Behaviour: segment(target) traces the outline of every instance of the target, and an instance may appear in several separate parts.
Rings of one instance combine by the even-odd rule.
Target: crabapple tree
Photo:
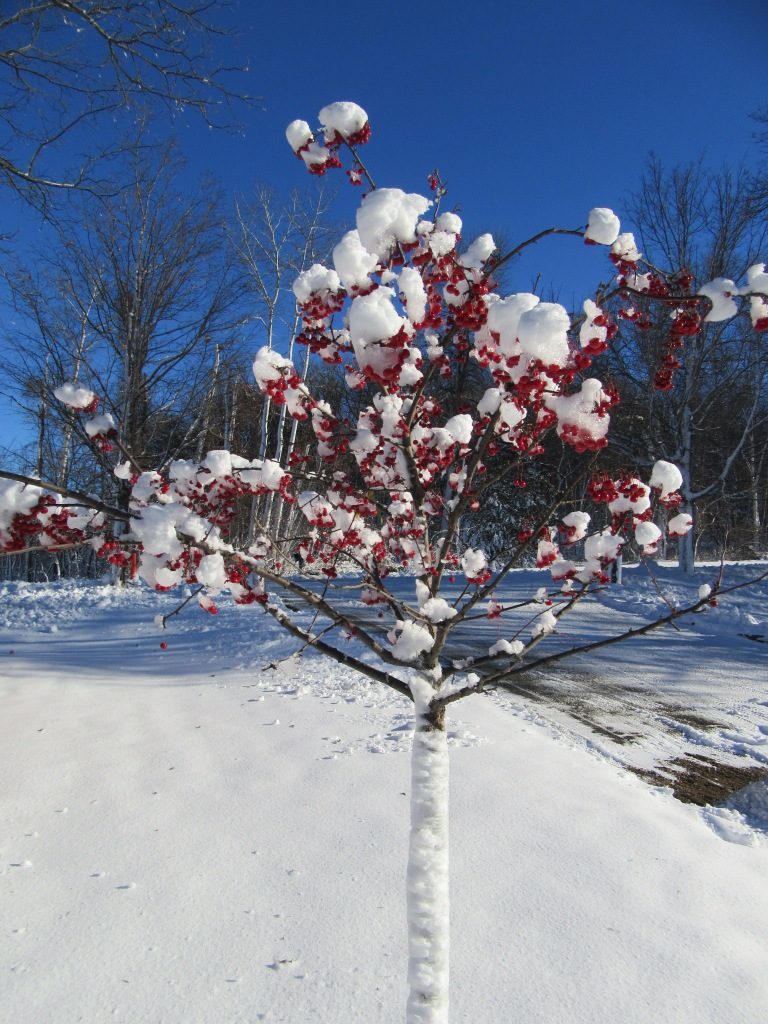
[[[610,412],[621,396],[594,372],[623,321],[658,314],[668,322],[668,351],[655,379],[658,388],[674,386],[675,354],[704,322],[737,315],[744,304],[757,331],[768,327],[768,275],[763,264],[751,267],[744,289],[724,278],[698,285],[688,276],[649,267],[611,210],[595,207],[580,229],[547,229],[504,253],[487,233],[466,243],[459,216],[443,208],[446,189],[437,172],[429,176],[430,196],[376,187],[358,151],[371,134],[367,114],[354,103],[339,101],[320,110],[321,133],[296,120],[287,129],[288,142],[311,174],[322,175],[347,161],[351,183],[366,186],[355,223],[333,249],[332,265],[314,264],[300,273],[293,286],[301,317],[299,340],[317,358],[343,367],[353,418],[314,394],[287,357],[266,346],[256,353],[252,369],[259,389],[306,428],[287,465],[217,450],[197,462],[179,460],[158,468],[141,466],[119,449],[118,425],[97,411],[99,398],[86,388],[61,385],[55,397],[88,418],[84,430],[102,450],[117,445],[116,475],[131,485],[131,505],[125,513],[88,497],[5,472],[0,492],[0,538],[5,549],[87,543],[118,565],[137,552],[142,579],[160,591],[191,583],[201,608],[215,615],[220,594],[264,610],[301,643],[395,690],[414,704],[410,846],[407,887],[410,950],[408,1024],[444,1024],[448,1019],[447,706],[463,698],[488,691],[533,668],[660,627],[710,602],[727,589],[719,578],[701,589],[696,602],[603,639],[563,647],[557,636],[559,622],[609,583],[611,567],[628,545],[651,557],[662,539],[661,518],[670,537],[685,535],[691,516],[676,512],[681,474],[673,464],[660,460],[645,481],[629,469],[611,474],[598,462],[609,443]],[[529,292],[500,295],[495,278],[500,267],[541,237],[567,235],[566,244],[585,242],[613,265],[614,283],[585,301],[578,316]],[[482,548],[466,543],[466,524],[501,480],[523,485],[548,444],[570,452],[569,471],[554,497],[510,528],[517,540],[494,565]],[[261,525],[248,547],[236,548],[227,535],[239,501],[272,494],[296,509],[288,536]],[[477,401],[444,413],[438,385],[470,360],[483,372],[487,385]],[[456,659],[450,646],[455,629],[481,616],[496,619],[503,637],[469,661]],[[500,583],[529,557],[542,571],[541,585],[527,602],[505,603]],[[337,587],[341,569],[355,572],[356,601]],[[295,554],[313,574],[290,574]],[[621,302],[615,323],[605,309],[616,296]],[[413,579],[407,591],[393,580],[404,571]],[[121,517],[128,527],[115,533],[112,523]],[[295,615],[297,603],[313,615]]]

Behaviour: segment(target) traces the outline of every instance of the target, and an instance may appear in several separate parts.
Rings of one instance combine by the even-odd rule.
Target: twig
[[[186,598],[172,611],[166,615],[163,616],[161,622],[163,628],[165,629],[166,627],[167,620],[175,615],[180,613],[187,604],[200,593],[205,589],[202,585],[196,590],[194,591]]]

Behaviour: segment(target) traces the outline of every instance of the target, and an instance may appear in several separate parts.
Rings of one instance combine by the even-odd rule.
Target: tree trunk
[[[407,877],[407,905],[409,944],[408,997],[405,1024],[448,1024],[449,928],[448,829],[448,788],[449,768],[444,706],[435,707],[417,697],[415,703],[415,727],[412,755],[410,844]],[[426,691],[429,686],[425,679],[421,681]]]
[[[750,438],[750,444],[746,451],[746,460],[749,476],[750,523],[749,532],[751,546],[753,551],[756,555],[760,553],[762,544],[762,537],[760,507],[760,482],[758,466],[756,455],[756,441],[753,429]]]
[[[681,572],[686,575],[692,575],[695,569],[695,548],[694,544],[695,522],[694,518],[694,527],[687,533],[678,539],[678,565]],[[687,512],[694,516],[694,510],[691,504],[684,504],[680,511]]]
[[[620,553],[612,565],[611,575],[612,583],[618,586],[623,586],[623,555]]]
[[[691,530],[678,540],[678,565],[681,572],[686,575],[694,573],[694,537],[696,530],[696,518],[692,496],[693,483],[692,478],[692,419],[690,406],[686,400],[686,404],[683,410],[683,415],[681,431],[682,455],[680,462],[680,469],[683,480],[681,490],[683,497],[683,504],[678,511],[686,512],[692,516],[694,524]]]

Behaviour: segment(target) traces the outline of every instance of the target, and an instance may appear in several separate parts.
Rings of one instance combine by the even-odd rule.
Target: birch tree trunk
[[[680,469],[683,479],[681,490],[684,501],[679,511],[689,513],[693,518],[693,528],[678,540],[678,565],[681,572],[685,574],[692,574],[694,570],[694,535],[696,531],[696,519],[694,505],[692,498],[692,420],[690,403],[688,395],[689,380],[686,376],[686,391],[681,428],[681,442],[682,450],[680,462]]]
[[[415,703],[415,728],[412,751],[411,774],[411,815],[407,886],[407,909],[409,944],[408,995],[405,1024],[448,1024],[449,1000],[449,892],[448,856],[449,844],[448,826],[449,768],[444,706],[433,707],[417,696]],[[426,680],[422,680],[425,689],[430,688]]]

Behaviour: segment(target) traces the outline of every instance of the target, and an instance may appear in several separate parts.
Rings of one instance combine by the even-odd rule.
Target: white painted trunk
[[[614,584],[618,586],[623,586],[623,555],[619,554],[614,564],[612,575]]]
[[[411,821],[407,883],[407,905],[409,944],[408,997],[405,1024],[448,1024],[449,949],[448,798],[449,769],[447,741],[441,707],[438,722],[421,713],[417,703],[415,729],[412,752]]]

